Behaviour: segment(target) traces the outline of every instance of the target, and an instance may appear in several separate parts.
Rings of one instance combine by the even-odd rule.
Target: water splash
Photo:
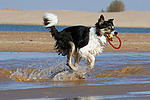
[[[77,72],[75,72],[67,68],[67,66],[66,66],[64,61],[57,60],[56,65],[50,65],[51,60],[47,60],[45,61],[44,61],[36,63],[31,64],[24,68],[20,67],[13,67],[13,70],[8,71],[7,69],[1,69],[0,72],[4,72],[6,76],[8,76],[10,79],[21,82],[38,82],[55,81],[72,81],[79,80],[83,78],[84,78],[84,76],[88,71],[90,69],[85,68],[88,66],[77,66],[79,67],[79,71]]]
[[[57,61],[57,64],[52,66],[49,63],[50,60],[48,60],[36,64],[28,65],[26,68],[22,69],[18,67],[17,67],[14,69],[9,71],[9,70],[2,68],[0,70],[0,80],[8,80],[8,77],[13,80],[21,82],[39,82],[56,81],[73,81],[80,80],[86,78],[88,78],[88,76],[86,76],[87,72],[88,74],[90,70],[87,65],[82,65],[78,66],[79,70],[76,72],[73,71],[67,68],[64,62],[60,61]],[[110,71],[104,70],[100,73],[96,74],[92,74],[96,72],[96,70],[91,71],[90,74],[91,74],[97,77],[125,77],[130,76],[136,74],[143,74],[150,75],[150,71],[140,66],[136,67],[131,67],[127,66],[129,67],[122,68],[118,70],[113,71],[113,70]]]

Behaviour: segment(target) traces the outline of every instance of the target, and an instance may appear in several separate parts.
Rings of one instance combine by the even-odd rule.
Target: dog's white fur
[[[95,56],[103,52],[103,49],[107,43],[107,40],[105,36],[102,36],[100,37],[95,34],[96,29],[93,27],[91,27],[89,37],[89,43],[85,46],[79,50],[79,54],[82,55],[80,56],[87,60],[90,64],[90,65],[91,70],[94,66],[95,62]]]

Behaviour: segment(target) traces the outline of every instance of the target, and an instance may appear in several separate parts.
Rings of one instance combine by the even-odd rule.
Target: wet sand
[[[54,40],[51,36],[49,32],[0,32],[0,52],[55,52],[54,47]],[[117,50],[114,49],[108,44],[104,50],[104,52],[149,52],[150,50],[150,34],[148,33],[119,33],[119,35],[117,35],[121,38],[122,42],[122,46],[121,49]],[[113,42],[115,46],[118,46],[118,40],[116,40],[115,37]]]
[[[150,84],[133,84],[131,85],[111,85],[93,86],[82,86],[64,87],[60,87],[42,88],[31,89],[17,90],[8,90],[0,91],[0,97],[4,98],[2,99],[5,100],[23,99],[31,99],[31,98],[36,100],[38,98],[52,98],[59,99],[57,98],[70,99],[68,98],[72,99],[74,98],[76,100],[77,98],[81,98],[91,100],[96,100],[96,96],[99,96],[99,99],[102,98],[100,99],[104,98],[104,99],[108,97],[106,96],[112,96],[112,98],[117,99],[117,96],[120,98],[124,98],[124,96],[121,97],[121,95],[130,95],[127,93],[136,92],[140,92],[138,93],[145,91],[149,91],[150,89]],[[149,95],[147,98],[147,96],[143,94],[144,95],[140,97],[140,95],[136,95],[139,100],[139,98],[144,99],[149,98]],[[113,95],[116,96],[116,98],[113,97]],[[136,97],[133,98],[136,99]]]

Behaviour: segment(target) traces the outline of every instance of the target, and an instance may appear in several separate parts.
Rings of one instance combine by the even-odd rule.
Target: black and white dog
[[[55,47],[58,53],[63,55],[64,56],[68,55],[67,56],[67,61],[66,65],[70,67],[72,70],[77,71],[78,69],[77,65],[80,61],[81,57],[82,58],[86,59],[89,63],[89,67],[92,69],[94,67],[95,61],[95,56],[102,52],[103,50],[103,49],[107,43],[107,38],[108,38],[112,41],[113,36],[117,35],[118,33],[115,31],[113,21],[115,19],[110,19],[106,21],[105,20],[103,15],[101,15],[94,27],[78,26],[73,26],[66,28],[60,32],[55,28],[55,26],[58,22],[58,18],[57,15],[50,13],[46,13],[44,17],[43,18],[44,24],[46,28],[50,29],[51,34],[54,38],[56,41]],[[74,58],[74,65],[72,65],[71,61],[72,55]]]

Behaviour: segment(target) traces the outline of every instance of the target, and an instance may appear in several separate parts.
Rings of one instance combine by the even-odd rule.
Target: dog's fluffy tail
[[[45,13],[45,15],[43,19],[45,27],[48,28],[53,26],[57,24],[58,23],[58,19],[57,15],[56,15],[52,13]]]
[[[56,51],[60,53],[58,54],[62,54],[64,56],[68,54],[69,53],[68,49],[69,50],[68,48],[71,48],[68,42],[68,41],[65,40],[70,38],[69,37],[67,38],[60,34],[59,33],[57,29],[56,30],[55,26],[58,22],[58,18],[57,15],[50,13],[45,13],[45,16],[43,17],[44,25],[47,29],[49,29],[52,36],[56,40],[55,47]]]
[[[46,28],[50,29],[50,31],[53,37],[56,39],[57,36],[59,32],[58,31],[55,27],[55,26],[58,22],[58,18],[57,15],[56,15],[52,13],[45,13],[45,16],[43,17],[44,25]]]

